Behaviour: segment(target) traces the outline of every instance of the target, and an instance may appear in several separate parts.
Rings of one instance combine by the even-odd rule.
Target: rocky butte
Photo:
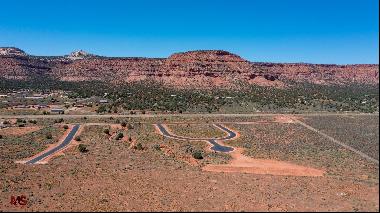
[[[341,65],[327,64],[289,63],[269,63],[251,62],[229,52],[220,50],[205,50],[176,53],[166,58],[111,57],[98,56],[81,51],[77,51],[65,56],[32,56],[17,48],[6,47],[0,49],[0,74],[1,78],[27,81],[36,77],[46,76],[63,81],[88,81],[97,80],[117,85],[149,79],[162,82],[168,86],[206,88],[216,87],[227,88],[243,83],[279,87],[286,86],[287,82],[306,82],[320,84],[350,84],[354,83],[375,85],[379,83],[379,66],[375,64]]]

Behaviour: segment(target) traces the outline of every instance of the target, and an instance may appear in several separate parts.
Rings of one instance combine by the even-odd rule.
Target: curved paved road
[[[238,135],[237,134],[231,130],[219,124],[214,124],[214,126],[215,126],[223,131],[228,133],[228,135],[224,137],[220,138],[193,138],[181,136],[174,135],[170,133],[169,132],[162,124],[156,124],[157,127],[164,136],[167,137],[179,140],[181,140],[200,141],[201,140],[209,142],[212,146],[211,149],[218,152],[230,152],[234,150],[234,148],[228,146],[224,146],[216,142],[219,140],[221,141],[225,140],[229,140],[234,138]]]
[[[27,161],[25,164],[35,164],[52,155],[56,153],[64,148],[68,145],[69,145],[74,136],[78,130],[80,126],[79,124],[76,124],[72,129],[64,140],[60,144],[46,152],[39,155],[38,155],[32,159]]]

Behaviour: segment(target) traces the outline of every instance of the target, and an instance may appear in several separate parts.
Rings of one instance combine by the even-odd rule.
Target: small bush
[[[18,124],[18,127],[25,127],[25,124]]]
[[[82,153],[88,152],[87,146],[83,144],[79,144],[78,146],[78,150]]]
[[[129,130],[134,128],[132,124],[128,124],[127,129]]]
[[[184,146],[184,149],[186,153],[193,153],[194,151],[193,147],[189,144],[188,144]]]
[[[56,123],[61,123],[65,121],[63,120],[65,119],[61,118],[54,121]]]
[[[4,138],[3,137],[3,135],[0,135],[0,139]]]
[[[122,127],[126,127],[127,125],[127,123],[123,121],[121,124]]]
[[[203,156],[201,151],[195,151],[193,154],[193,158],[198,159],[203,159]]]
[[[81,141],[81,140],[80,136],[76,136],[75,139],[77,141]]]
[[[128,140],[130,143],[132,140],[132,139],[129,135]]]
[[[104,129],[103,132],[108,135],[110,134],[110,130],[108,129]]]
[[[64,125],[63,127],[64,129],[68,129],[69,128],[68,125]]]
[[[144,110],[141,111],[142,114],[146,114],[146,111]]]
[[[52,139],[53,138],[51,133],[47,133],[46,136],[47,139]]]
[[[7,125],[11,123],[7,120],[6,120],[2,122],[4,123],[2,124]]]
[[[133,147],[137,150],[143,150],[143,147],[141,143],[137,143],[135,147]]]
[[[159,144],[155,144],[154,146],[153,144],[153,149],[157,151],[161,151],[161,148]]]
[[[36,124],[37,124],[37,121],[35,120],[29,120],[29,123]]]
[[[119,132],[116,137],[116,138],[114,139],[119,140],[124,137],[123,133],[121,132]]]

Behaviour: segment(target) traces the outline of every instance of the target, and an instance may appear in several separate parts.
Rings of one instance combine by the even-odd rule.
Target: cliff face
[[[286,80],[327,84],[345,84],[354,83],[379,84],[379,65],[349,65],[345,66],[335,65],[301,64],[261,63],[252,63],[226,51],[215,50],[211,51],[193,51],[173,54],[168,59],[132,58],[114,58],[94,56],[81,58],[63,57],[40,57],[36,56],[4,54],[0,56],[0,71],[1,77],[9,79],[27,80],[35,77],[48,76],[64,81],[98,80],[117,85],[147,79],[151,79],[162,82],[170,86],[206,88],[215,87],[233,87],[238,81],[254,84],[283,87]]]

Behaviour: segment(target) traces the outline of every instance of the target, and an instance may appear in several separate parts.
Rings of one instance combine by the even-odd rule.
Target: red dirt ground
[[[290,163],[275,160],[259,159],[255,159],[242,155],[243,149],[237,149],[230,153],[233,159],[229,164],[223,165],[212,165],[210,164],[203,167],[203,171],[216,172],[224,172],[228,173],[232,172],[239,173],[264,174],[276,175],[293,176],[307,176],[316,177],[323,176],[325,172],[324,171],[308,167],[301,166]]]
[[[1,129],[0,128],[0,133],[1,135],[10,136],[19,136],[23,135],[40,130],[42,128],[39,126],[33,126],[29,127],[12,127]]]

